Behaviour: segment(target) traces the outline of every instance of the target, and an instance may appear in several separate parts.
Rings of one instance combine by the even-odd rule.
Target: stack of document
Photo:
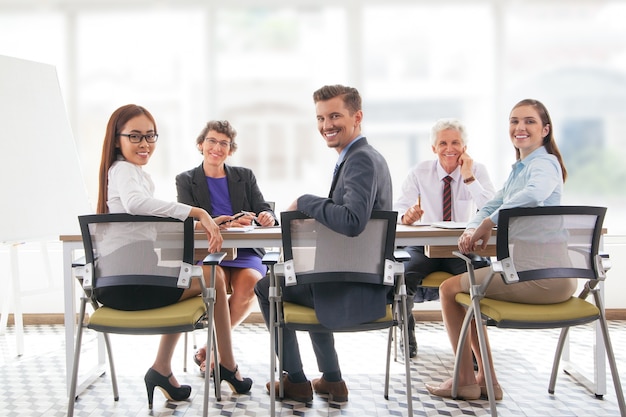
[[[220,229],[222,233],[227,232],[247,232],[255,229],[256,226],[252,225],[248,226],[234,227],[228,227],[224,229]]]
[[[435,222],[430,225],[433,227],[448,229],[465,229],[467,225],[467,222],[442,221],[438,222]]]

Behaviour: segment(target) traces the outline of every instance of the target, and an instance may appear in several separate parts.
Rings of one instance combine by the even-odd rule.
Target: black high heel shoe
[[[234,371],[229,370],[220,364],[219,363],[220,377],[220,381],[226,381],[229,385],[231,389],[234,393],[243,394],[249,392],[252,386],[253,381],[249,378],[243,378],[243,380],[236,379],[236,374],[238,370],[238,366],[235,367]]]
[[[154,388],[159,387],[167,399],[173,401],[181,401],[189,398],[191,391],[191,387],[188,385],[182,385],[179,387],[175,387],[169,382],[169,378],[173,375],[164,376],[153,369],[151,367],[145,375],[144,379],[148,396],[149,409],[152,409],[153,405]]]

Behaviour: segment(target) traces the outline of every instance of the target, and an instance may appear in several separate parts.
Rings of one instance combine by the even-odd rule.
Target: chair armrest
[[[78,267],[85,266],[86,262],[86,258],[83,256],[73,261],[71,267],[74,268]]]
[[[608,253],[598,253],[595,257],[595,268],[598,280],[602,281],[606,279],[606,272],[610,270],[612,266],[612,264]]]
[[[611,269],[612,265],[609,254],[607,253],[600,253],[597,255],[599,255],[601,262],[602,268],[603,266],[604,271],[607,271]]]
[[[280,252],[268,252],[263,256],[262,260],[262,264],[267,265],[274,265],[278,263],[280,258]]]
[[[458,257],[464,260],[471,265],[476,269],[489,266],[492,264],[489,258],[480,256],[480,255],[473,253],[463,254],[458,251],[454,251],[453,254]]]
[[[226,257],[227,253],[225,252],[215,252],[217,253],[212,253],[206,256],[203,260],[203,265],[216,265],[220,264],[222,260]]]
[[[394,258],[397,262],[403,262],[408,261],[410,260],[410,256],[408,252],[404,250],[400,249],[396,249],[393,254]]]
[[[84,290],[87,291],[92,289],[93,281],[93,265],[85,263],[81,264],[76,264],[72,263],[72,270],[75,277],[81,284]]]

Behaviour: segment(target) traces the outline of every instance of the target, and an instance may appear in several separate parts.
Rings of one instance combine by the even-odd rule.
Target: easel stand
[[[10,279],[7,285],[2,286],[8,290],[3,292],[2,303],[2,310],[0,314],[0,335],[5,334],[8,322],[8,318],[12,304],[15,329],[17,356],[22,356],[24,353],[24,329],[22,305],[21,301],[23,296],[49,293],[53,288],[52,271],[47,243],[43,240],[40,244],[40,255],[47,279],[47,284],[45,288],[29,291],[22,291],[21,286],[19,266],[18,248],[24,244],[24,242],[6,244],[9,248]]]
[[[21,289],[19,277],[19,272],[18,253],[17,248],[22,243],[13,243],[8,245],[10,246],[10,272],[11,279],[7,286],[12,290],[3,292],[2,309],[0,316],[0,336],[6,332],[9,310],[9,306],[12,300],[14,317],[17,349],[17,355],[20,356],[24,354],[24,330],[21,300]]]

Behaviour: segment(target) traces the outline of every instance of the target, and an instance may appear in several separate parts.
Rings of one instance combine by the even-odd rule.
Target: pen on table
[[[259,226],[262,226],[259,220],[258,216],[254,215],[254,213],[250,212],[246,212],[244,213],[248,214],[252,216],[252,224]]]
[[[223,225],[227,223],[229,223],[242,217],[249,213],[241,211],[243,212],[241,212],[235,215],[234,216],[232,219],[223,221],[218,224],[218,226]]]

